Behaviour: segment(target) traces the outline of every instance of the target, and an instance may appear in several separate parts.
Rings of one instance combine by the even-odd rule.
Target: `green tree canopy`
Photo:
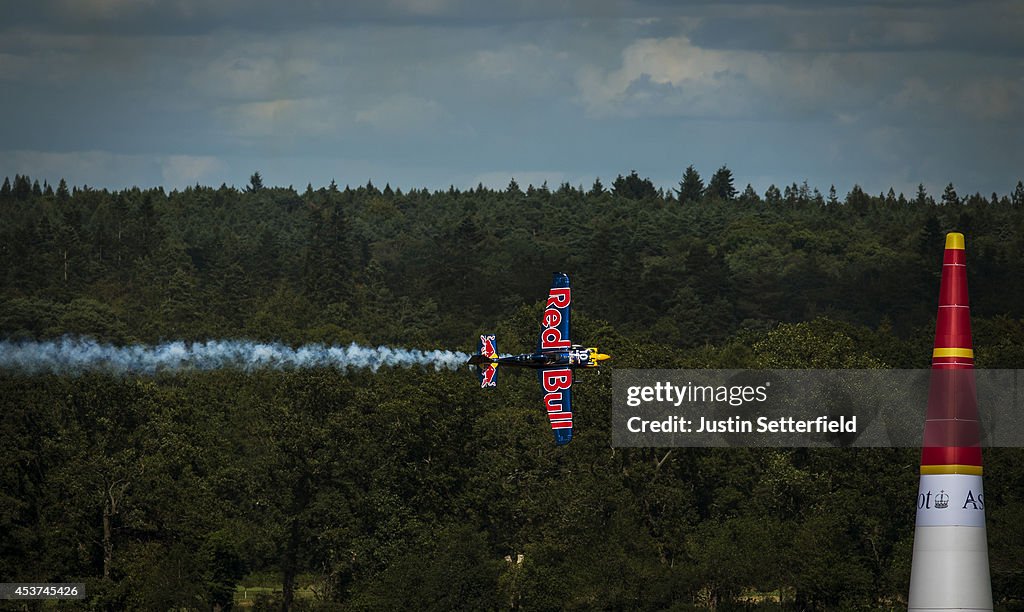
[[[737,191],[734,185],[734,178],[732,172],[727,166],[723,165],[714,173],[708,183],[706,194],[711,197],[724,201],[731,201],[736,197]]]
[[[696,170],[693,165],[689,165],[684,172],[683,176],[676,191],[678,195],[678,199],[681,203],[694,202],[699,202],[704,193],[704,184],[699,174]]]

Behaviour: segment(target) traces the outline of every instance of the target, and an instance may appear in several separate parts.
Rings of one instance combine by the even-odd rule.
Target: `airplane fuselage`
[[[497,362],[502,365],[534,368],[563,367],[577,368],[589,366],[591,360],[587,349],[582,347],[572,347],[567,350],[544,351],[497,358]]]
[[[572,369],[597,366],[599,361],[607,357],[598,353],[596,349],[588,348],[581,345],[573,345],[566,349],[550,350],[491,358],[481,355],[474,355],[470,362],[476,365],[494,363],[505,366],[522,367],[537,369],[566,367]]]

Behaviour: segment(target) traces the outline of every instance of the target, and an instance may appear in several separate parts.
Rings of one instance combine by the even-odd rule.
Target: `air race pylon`
[[[982,463],[965,263],[964,236],[958,232],[946,236],[925,430],[921,456],[920,479],[908,607],[912,611],[965,610],[993,610],[982,485]]]

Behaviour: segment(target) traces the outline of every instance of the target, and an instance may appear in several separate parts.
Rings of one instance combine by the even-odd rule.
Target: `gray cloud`
[[[207,182],[243,184],[256,168],[272,183],[373,182],[438,187],[481,180],[504,182],[512,174],[587,183],[635,169],[670,187],[690,162],[708,174],[724,162],[757,188],[807,179],[825,190],[833,181],[841,191],[858,182],[873,192],[925,182],[933,190],[953,180],[961,191],[1007,191],[1024,165],[1021,124],[1024,107],[1024,8],[1014,2],[655,2],[557,2],[482,3],[465,0],[395,0],[390,2],[246,1],[53,0],[9,6],[0,29],[0,108],[9,119],[0,129],[0,171],[110,185]]]

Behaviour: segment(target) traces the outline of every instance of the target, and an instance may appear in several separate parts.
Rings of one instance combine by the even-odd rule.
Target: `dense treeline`
[[[508,316],[521,304],[536,301],[552,269],[571,271],[585,311],[630,335],[682,347],[722,341],[738,329],[758,329],[825,316],[876,328],[884,319],[901,338],[930,326],[943,233],[954,229],[967,234],[975,317],[1021,316],[1024,286],[1016,281],[1024,270],[1024,184],[1005,196],[959,198],[951,185],[938,204],[922,190],[911,199],[893,194],[870,197],[857,187],[842,200],[796,185],[758,195],[751,189],[723,198],[702,186],[695,201],[684,178],[677,197],[661,194],[634,173],[605,190],[598,180],[589,191],[563,184],[558,190],[510,185],[507,190],[400,191],[372,186],[295,190],[263,187],[257,175],[247,189],[193,187],[168,194],[158,189],[111,192],[86,188],[33,189],[22,175],[0,193],[3,289],[0,331],[21,337],[79,331],[115,341],[234,336],[287,340],[394,342],[468,347],[476,331]]]
[[[93,608],[231,607],[237,586],[265,574],[284,587],[266,605],[350,609],[415,608],[676,608],[768,605],[778,599],[791,608],[901,607],[908,583],[917,478],[916,451],[610,449],[610,375],[582,372],[574,442],[556,449],[542,420],[534,377],[509,375],[494,394],[480,394],[466,372],[407,371],[349,372],[319,370],[248,373],[228,371],[124,379],[95,373],[64,377],[2,373],[3,444],[0,581],[86,581]],[[481,330],[496,330],[504,350],[526,349],[534,343],[540,303],[553,269],[573,274],[576,335],[608,349],[616,367],[924,367],[928,365],[944,232],[965,232],[978,364],[1018,368],[1023,362],[1024,184],[1003,195],[959,197],[951,184],[937,202],[926,193],[868,195],[857,187],[842,199],[802,186],[738,191],[724,166],[705,183],[691,166],[671,194],[631,172],[606,187],[540,187],[407,192],[373,186],[297,190],[265,187],[257,173],[246,189],[195,187],[180,191],[51,187],[17,175],[0,189],[0,337],[23,339],[85,334],[115,343],[242,336],[283,342],[388,343],[411,347],[468,349]],[[994,591],[1002,606],[1014,606],[1024,596],[1024,453],[997,449],[986,452],[986,489]]]

